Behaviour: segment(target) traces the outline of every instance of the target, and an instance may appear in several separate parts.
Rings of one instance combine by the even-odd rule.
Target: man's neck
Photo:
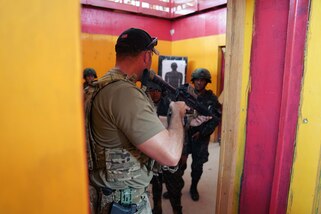
[[[120,70],[120,72],[126,75],[131,79],[135,79],[135,83],[138,79],[137,80],[138,75],[137,68],[133,65],[129,63],[128,64],[126,63],[127,64],[123,63],[119,63],[121,64],[116,64],[115,67],[116,69]]]

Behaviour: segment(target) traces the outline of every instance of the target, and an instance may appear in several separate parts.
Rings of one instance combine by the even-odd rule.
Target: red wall
[[[171,41],[216,35],[221,34],[225,34],[226,30],[226,7],[220,9],[204,12],[206,13],[197,14],[171,21],[167,19],[163,19],[126,13],[115,12],[107,9],[86,6],[82,6],[81,23],[81,28],[83,33],[104,34],[117,36],[124,30],[131,27],[141,28],[144,29],[152,35],[156,35],[161,40]],[[170,34],[170,30],[172,29],[176,30],[172,37]]]
[[[106,71],[114,65],[115,58],[114,45],[118,35],[123,31],[131,27],[142,28],[154,36],[158,37],[159,41],[157,48],[162,55],[167,55],[184,56],[188,57],[188,63],[186,75],[187,82],[190,82],[190,76],[193,70],[198,67],[204,67],[208,68],[212,76],[212,83],[206,87],[219,95],[216,85],[220,85],[218,77],[218,54],[220,46],[225,46],[226,18],[226,4],[211,10],[206,10],[206,12],[190,15],[173,20],[144,16],[137,14],[115,11],[104,8],[83,5],[81,13],[82,45],[83,68],[90,67],[94,68],[99,76],[103,75]],[[154,56],[152,67],[156,72],[158,69],[158,63],[157,56]],[[171,30],[175,31],[173,35],[170,34]]]
[[[287,1],[273,1],[257,0],[255,7],[254,24],[251,57],[250,75],[251,77],[251,87],[248,102],[248,108],[244,168],[242,182],[240,202],[240,213],[249,214],[259,214],[269,213],[272,188],[279,130],[279,120],[280,116],[285,58],[289,2]]]
[[[114,12],[107,9],[97,8],[87,6],[83,6],[81,13],[81,29],[83,33],[102,34],[117,36],[121,34],[125,30],[132,27],[141,28],[147,31],[151,36],[157,35],[158,39],[170,41],[171,39],[170,32],[171,26],[171,22],[167,20],[145,16],[137,15],[126,13]]]
[[[206,13],[199,14],[176,20],[173,22],[172,27],[175,31],[174,36],[173,34],[172,40],[178,40],[194,38],[199,37],[209,36],[221,34],[225,34],[226,30],[226,13],[227,11],[225,7],[220,9],[206,12]]]

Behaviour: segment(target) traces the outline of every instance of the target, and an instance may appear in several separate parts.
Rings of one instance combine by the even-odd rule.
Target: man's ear
[[[146,65],[148,61],[148,57],[149,53],[148,51],[144,51],[143,54],[143,58],[145,66]]]

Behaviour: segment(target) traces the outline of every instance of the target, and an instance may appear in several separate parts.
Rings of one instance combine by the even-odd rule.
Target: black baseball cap
[[[142,51],[149,50],[153,51],[155,54],[159,55],[158,49],[154,49],[157,44],[158,40],[157,38],[153,38],[145,31],[141,29],[135,28],[131,28],[126,30],[118,37],[116,45],[115,44],[115,49],[116,53],[123,53],[138,52]]]

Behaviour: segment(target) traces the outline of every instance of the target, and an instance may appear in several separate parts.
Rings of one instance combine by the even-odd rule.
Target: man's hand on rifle
[[[200,125],[205,122],[210,121],[208,120],[212,119],[212,116],[208,116],[198,115],[198,116],[192,119],[190,123],[190,126],[196,127]]]

